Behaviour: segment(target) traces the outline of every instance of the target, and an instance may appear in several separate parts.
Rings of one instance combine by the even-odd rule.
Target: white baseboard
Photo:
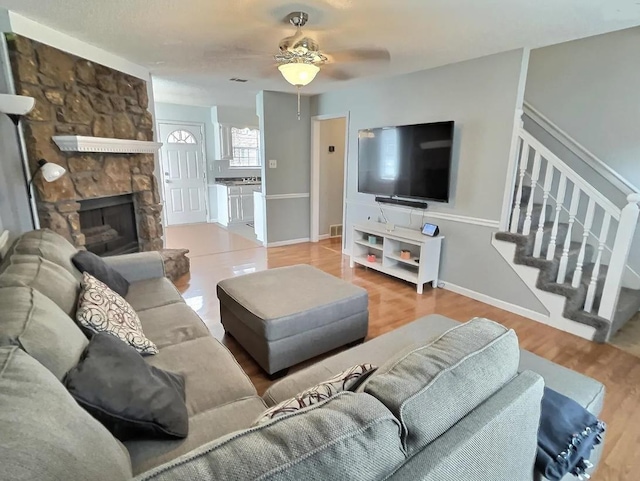
[[[271,242],[267,244],[267,247],[278,247],[296,244],[310,242],[310,237],[295,239],[294,239],[283,241],[275,242]]]
[[[318,240],[325,240],[330,238],[331,237],[330,234],[322,234],[318,236]]]
[[[444,285],[444,289],[449,290],[456,293],[479,301],[522,316],[534,320],[548,324],[549,322],[549,316],[502,300],[494,298],[485,294],[480,293],[476,291],[447,282],[443,281]]]

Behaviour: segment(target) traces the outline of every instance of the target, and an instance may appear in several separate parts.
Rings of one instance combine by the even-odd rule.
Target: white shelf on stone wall
[[[155,153],[160,149],[163,144],[158,142],[131,140],[84,136],[53,136],[53,140],[62,152],[84,152],[99,153],[142,154],[146,153],[149,154]]]

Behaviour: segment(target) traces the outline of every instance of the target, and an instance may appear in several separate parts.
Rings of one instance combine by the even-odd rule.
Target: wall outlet
[[[277,160],[271,159],[273,160],[269,160],[269,168],[273,169],[277,168]]]

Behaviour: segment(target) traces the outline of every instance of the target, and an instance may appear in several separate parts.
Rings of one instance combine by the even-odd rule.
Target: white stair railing
[[[518,130],[517,173],[514,203],[508,225],[510,232],[533,237],[533,257],[541,258],[546,243],[546,260],[558,259],[559,267],[556,281],[560,284],[570,283],[574,289],[584,285],[587,290],[586,299],[582,309],[588,312],[593,311],[603,268],[603,258],[605,251],[611,251],[611,256],[602,287],[602,295],[597,315],[611,321],[615,314],[631,246],[640,215],[640,194],[629,194],[627,206],[621,210],[523,128]],[[547,219],[547,209],[551,207],[555,201],[552,227],[549,234],[545,239],[545,226]],[[590,237],[596,240],[595,260],[588,258]],[[618,222],[613,245],[609,247],[611,222]],[[560,224],[565,224],[566,234],[559,253]],[[527,183],[532,191],[525,207],[523,191]],[[584,279],[585,265],[594,262],[588,279]],[[571,193],[569,205],[565,205],[568,193]],[[568,218],[563,223],[563,212],[568,213]],[[536,203],[540,205],[540,213],[535,207]],[[533,155],[533,165],[528,161]]]
[[[610,262],[608,273],[605,283],[598,315],[607,319],[612,319],[616,309],[622,285],[622,280],[629,256],[630,251],[638,221],[640,210],[638,206],[640,202],[640,194],[630,194],[627,199],[628,203],[622,211]]]

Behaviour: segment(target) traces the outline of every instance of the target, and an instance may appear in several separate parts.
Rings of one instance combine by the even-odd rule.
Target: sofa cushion
[[[184,303],[184,299],[170,280],[164,277],[160,277],[151,279],[130,283],[128,294],[125,298],[138,313],[145,310],[176,303]]]
[[[0,345],[17,345],[42,364],[54,374],[58,379],[62,379],[67,372],[76,365],[88,341],[86,337],[72,319],[59,308],[55,303],[33,288],[27,287],[5,287],[0,290]]]
[[[41,229],[28,232],[20,236],[13,244],[7,253],[7,258],[15,254],[22,255],[33,255],[41,257],[62,267],[79,280],[81,276],[81,272],[72,264],[72,257],[79,251],[67,239],[49,229]]]
[[[101,282],[86,272],[83,275],[82,287],[76,315],[77,322],[82,326],[92,332],[105,332],[117,338],[136,349],[139,353],[147,355],[157,354],[158,349],[144,334],[138,315],[124,299]]]
[[[77,402],[96,418],[120,440],[126,440],[136,438],[185,438],[188,433],[188,417],[185,401],[184,380],[181,375],[162,370],[148,365],[139,353],[111,335],[104,333],[98,333],[93,336],[80,361],[64,378],[64,384]]]
[[[455,327],[426,345],[413,350],[379,368],[364,384],[364,391],[382,401],[401,422],[403,427],[403,442],[409,455],[414,454],[442,434],[486,399],[492,395],[517,374],[519,358],[518,341],[514,331],[492,321],[477,318]]]
[[[106,263],[102,258],[91,252],[87,251],[79,251],[73,256],[72,261],[80,272],[87,272],[105,284],[111,289],[123,297],[127,295],[129,288],[129,282],[117,271]]]
[[[189,436],[182,440],[132,440],[124,443],[130,454],[134,475],[138,474],[175,459],[213,440],[233,432],[249,428],[254,420],[266,408],[260,397],[253,396],[243,398],[197,414],[189,418]]]
[[[400,429],[398,421],[381,402],[368,395],[343,392],[320,404],[251,429],[234,433],[205,445],[178,459],[140,475],[137,480],[165,481],[180,479],[203,479],[234,481],[259,479],[264,480],[306,480],[339,479],[362,481],[385,479],[406,459],[399,436]]]
[[[107,430],[78,405],[55,376],[39,363],[17,347],[1,347],[0,352],[0,445],[0,479],[25,480],[77,480],[108,481],[129,480],[132,474],[128,454]]]
[[[189,306],[182,302],[178,302],[160,307],[137,311],[145,334],[161,351],[165,347],[198,338],[210,336],[209,330],[202,320]]]
[[[68,315],[74,319],[80,287],[79,281],[65,269],[41,257],[30,255],[23,255],[13,254],[10,259],[5,269],[0,275],[0,287],[15,286],[27,286],[35,289],[50,299]]]
[[[186,383],[186,402],[188,410],[190,416],[233,401],[242,398],[256,395],[256,389],[233,356],[221,343],[212,337],[208,336],[165,347],[157,355],[145,358],[148,363],[159,368],[184,375]]]
[[[396,356],[398,352],[411,346],[418,347],[449,329],[460,324],[444,316],[432,315],[427,317],[417,320],[385,334],[323,360],[297,372],[291,374],[271,386],[264,395],[265,402],[271,406],[290,398],[338,372],[342,371],[355,364],[370,363],[380,366]]]

